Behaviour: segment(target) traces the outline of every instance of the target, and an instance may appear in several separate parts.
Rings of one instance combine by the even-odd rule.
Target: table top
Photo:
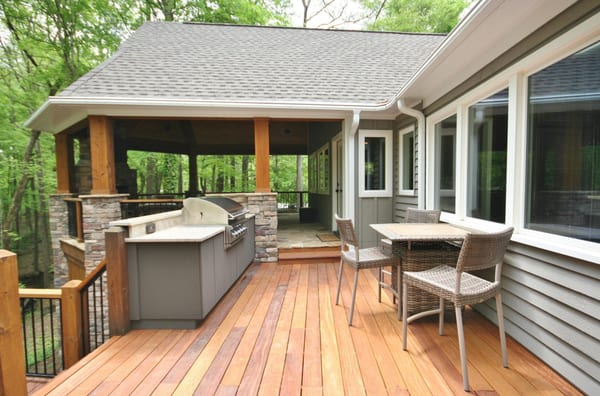
[[[392,241],[459,241],[464,240],[465,236],[470,233],[467,230],[444,223],[388,223],[384,224],[369,224],[374,230]]]

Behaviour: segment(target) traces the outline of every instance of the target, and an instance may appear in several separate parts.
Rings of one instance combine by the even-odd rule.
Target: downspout
[[[346,130],[344,141],[344,176],[343,185],[345,192],[343,192],[344,217],[351,218],[354,222],[355,212],[356,191],[355,178],[356,161],[355,150],[355,138],[360,122],[360,110],[353,110],[352,120],[349,126]]]
[[[425,115],[420,111],[407,106],[404,98],[400,98],[397,103],[398,110],[403,113],[417,119],[418,154],[418,173],[417,177],[418,185],[418,208],[425,209],[425,157],[426,153],[425,146]]]

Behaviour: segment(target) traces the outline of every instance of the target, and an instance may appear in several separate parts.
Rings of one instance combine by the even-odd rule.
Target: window
[[[505,222],[506,194],[507,146],[508,100],[508,88],[477,103],[469,108],[469,144],[467,194],[467,216],[501,223]]]
[[[435,127],[435,141],[436,153],[435,157],[436,169],[434,193],[435,197],[435,208],[450,213],[455,213],[455,207],[456,193],[455,188],[456,176],[456,126],[457,116],[453,115],[436,124]]]
[[[360,197],[392,197],[392,131],[361,131],[359,134],[359,171]]]
[[[600,41],[530,76],[528,82],[528,147],[526,208],[525,227],[531,229],[600,243],[600,77]]]
[[[400,192],[401,195],[412,195],[414,192],[414,163],[415,159],[414,152],[415,154],[414,144],[415,138],[414,133],[414,129],[411,127],[400,131],[399,136],[400,169],[399,174],[400,178],[399,182]]]
[[[329,194],[329,145],[327,144],[318,150],[318,192],[321,194]]]

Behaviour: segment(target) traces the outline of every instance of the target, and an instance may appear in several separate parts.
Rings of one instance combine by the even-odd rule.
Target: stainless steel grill
[[[246,215],[249,211],[239,203],[232,199],[221,196],[210,196],[202,198],[189,198],[183,201],[183,220],[185,224],[225,225],[225,229],[224,242],[225,248],[229,248],[242,239],[248,231]]]

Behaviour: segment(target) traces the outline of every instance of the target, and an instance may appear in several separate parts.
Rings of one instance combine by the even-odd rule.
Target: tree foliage
[[[471,2],[468,0],[362,0],[363,5],[366,9],[370,10],[373,16],[373,22],[369,23],[368,28],[372,30],[391,31],[416,32],[447,33],[451,31],[458,22],[460,14],[467,6]]]

